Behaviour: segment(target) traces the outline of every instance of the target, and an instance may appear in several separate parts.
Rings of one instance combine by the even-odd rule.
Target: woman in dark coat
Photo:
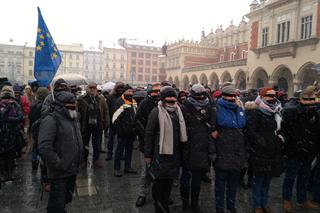
[[[15,151],[17,147],[19,140],[23,140],[20,133],[20,124],[23,120],[23,114],[21,106],[15,101],[15,97],[12,88],[8,86],[4,86],[2,90],[0,96],[1,101],[0,102],[0,163],[1,169],[4,173],[4,180],[0,181],[13,181],[12,171],[13,172],[14,165]]]
[[[190,95],[181,107],[186,122],[188,137],[188,142],[184,148],[184,161],[182,172],[180,179],[180,191],[183,204],[183,209],[186,210],[190,207],[189,205],[190,189],[191,187],[191,208],[193,212],[200,212],[199,204],[198,203],[200,192],[202,176],[206,173],[209,167],[209,155],[214,153],[214,143],[211,135],[216,131],[216,117],[214,109],[211,106],[204,87],[199,84],[191,86]]]
[[[282,152],[283,142],[278,135],[281,127],[281,116],[280,112],[281,108],[281,103],[276,98],[276,92],[271,88],[263,88],[260,92],[260,96],[253,102],[246,102],[247,128],[247,134],[250,145],[250,158],[249,163],[253,173],[252,186],[252,197],[253,213],[273,213],[272,209],[267,206],[268,198],[268,192],[272,177],[279,177],[282,172]]]
[[[159,103],[158,107],[154,108],[149,117],[145,132],[145,162],[150,165],[149,168],[149,175],[154,181],[152,188],[152,195],[154,200],[155,212],[158,213],[170,213],[168,203],[173,181],[178,175],[178,169],[180,165],[181,149],[181,143],[187,141],[185,122],[180,108],[177,104],[177,95],[175,90],[170,86],[164,86],[160,92],[161,100]]]

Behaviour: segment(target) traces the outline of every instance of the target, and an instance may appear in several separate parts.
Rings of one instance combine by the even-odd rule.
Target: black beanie
[[[161,88],[160,92],[160,96],[162,100],[167,97],[177,97],[177,93],[176,93],[175,89],[170,86],[165,86]]]
[[[67,86],[67,83],[64,79],[60,78],[61,79],[57,79],[54,84],[54,90],[56,91],[60,90],[63,86]]]
[[[133,89],[129,84],[125,84],[127,85],[124,85],[124,91],[123,89],[124,92],[130,89],[133,90]]]

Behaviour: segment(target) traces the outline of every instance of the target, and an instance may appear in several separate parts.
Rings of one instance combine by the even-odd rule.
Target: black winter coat
[[[59,106],[55,106],[54,111],[45,117],[41,122],[39,133],[38,142],[38,151],[41,157],[45,162],[48,169],[48,177],[54,179],[62,178],[78,174],[80,163],[82,162],[83,144],[80,129],[80,125],[78,120],[71,119],[69,115],[67,110],[63,107]]]
[[[145,132],[145,144],[144,153],[146,158],[152,158],[152,163],[151,163],[154,176],[158,179],[175,179],[178,175],[178,169],[180,165],[181,161],[181,151],[180,134],[180,130],[179,119],[175,113],[170,113],[172,120],[172,127],[167,128],[173,128],[174,140],[174,146],[173,155],[160,155],[159,152],[160,147],[159,140],[160,134],[158,114],[159,114],[159,110],[156,106],[152,111],[148,119],[147,126]]]
[[[213,139],[210,134],[216,130],[216,114],[210,104],[205,108],[201,112],[196,110],[194,106],[187,100],[183,104],[181,108],[185,119],[187,130],[188,139],[188,143],[184,147],[184,166],[190,170],[204,170],[208,169],[209,165],[209,155],[215,155],[215,147]]]
[[[257,107],[254,109],[250,109],[246,111],[247,121],[246,135],[249,143],[250,149],[250,153],[249,162],[251,170],[254,174],[263,175],[267,175],[276,177],[280,176],[284,169],[283,152],[283,148],[284,144],[275,133],[277,129],[277,124],[275,120],[274,115],[267,115],[261,111]]]
[[[148,119],[149,116],[151,112],[158,104],[158,102],[149,96],[141,102],[137,110],[134,121],[136,130],[136,133],[139,137],[139,148],[142,153],[144,153],[144,143],[145,129],[147,125]]]
[[[313,159],[319,151],[320,135],[320,115],[319,110],[315,107],[311,110],[298,103],[299,104],[294,104],[290,102],[285,106],[283,113],[283,119],[282,126],[284,135],[286,142],[285,152],[287,156],[291,159],[305,160],[309,161]]]

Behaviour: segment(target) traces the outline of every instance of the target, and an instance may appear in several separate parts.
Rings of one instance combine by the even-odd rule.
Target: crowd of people
[[[180,91],[168,81],[149,84],[144,88],[135,88],[118,81],[111,91],[98,91],[98,85],[94,83],[87,85],[85,93],[81,95],[63,79],[57,79],[50,93],[49,88],[12,85],[8,82],[1,84],[0,103],[0,152],[1,182],[14,181],[14,170],[17,160],[32,151],[32,169],[37,170],[40,166],[43,189],[49,193],[47,213],[64,213],[66,204],[71,202],[78,172],[89,163],[96,169],[103,168],[100,154],[103,135],[107,136],[107,161],[113,160],[114,176],[120,178],[124,175],[139,174],[132,166],[134,140],[139,141],[140,177],[136,206],[144,206],[151,191],[155,213],[169,213],[171,200],[170,195],[175,180],[179,182],[182,205],[182,212],[202,213],[199,200],[202,180],[210,181],[210,172],[213,167],[215,175],[214,184],[216,213],[238,213],[236,204],[238,187],[251,188],[252,206],[252,213],[273,213],[272,205],[268,203],[270,185],[273,178],[283,176],[282,194],[284,212],[296,212],[293,197],[293,188],[296,183],[296,201],[302,209],[318,209],[320,202],[320,109],[319,92],[317,86],[310,86],[301,91],[296,91],[293,97],[289,100],[284,92],[275,87],[263,87],[258,90],[240,91],[230,82],[223,83],[219,90],[212,91],[209,87],[198,84],[192,85],[188,91]],[[92,162],[88,161],[90,142],[93,150]],[[124,159],[124,168],[120,165]],[[308,196],[309,189],[312,195]]]

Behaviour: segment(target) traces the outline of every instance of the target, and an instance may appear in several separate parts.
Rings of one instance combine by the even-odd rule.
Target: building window
[[[144,53],[139,53],[139,58],[144,58]]]
[[[285,22],[278,24],[277,29],[277,43],[283,43],[289,41],[290,35],[290,21],[286,21],[288,22]]]
[[[132,52],[131,55],[132,57],[136,57],[136,52]]]
[[[77,61],[76,66],[77,67],[79,67],[79,63]]]
[[[152,76],[152,81],[155,82],[157,81],[157,76]]]
[[[143,60],[139,60],[138,64],[141,65],[145,64],[144,63]]]
[[[145,71],[146,73],[150,73],[150,68],[146,68]]]
[[[131,60],[131,64],[135,64],[134,65],[136,64],[136,60]]]
[[[142,79],[142,75],[138,75],[138,81],[142,81],[143,77]]]
[[[109,59],[109,54],[106,54],[106,58]]]
[[[124,55],[121,55],[121,60],[124,60]]]
[[[157,54],[153,54],[153,59],[157,59],[158,57],[158,55]]]
[[[138,72],[141,73],[143,72],[143,69],[142,68],[138,68]]]
[[[33,75],[33,71],[31,70],[29,70],[29,76],[32,76]]]
[[[124,69],[124,64],[121,64],[121,69]]]
[[[311,37],[312,29],[312,16],[306,16],[301,19],[301,39],[309,39]]]
[[[264,47],[268,46],[268,42],[269,38],[268,40],[269,34],[268,36],[269,30],[269,28],[267,27],[265,28],[263,28],[262,31],[262,45],[260,46]]]
[[[235,59],[235,52],[231,52],[230,57],[230,61],[234,61]]]
[[[31,51],[29,51],[29,56],[32,57],[33,56],[33,52]]]
[[[146,65],[149,66],[150,66],[151,62],[150,64],[150,61],[146,61]]]
[[[124,73],[122,71],[120,74],[120,78],[123,79],[124,77]]]
[[[69,67],[72,67],[72,62],[70,62],[69,65]]]
[[[69,59],[73,59],[73,55],[70,54],[69,57]]]
[[[116,64],[114,62],[113,64],[113,68],[115,69],[116,68]]]
[[[88,70],[88,65],[86,65],[86,70]]]
[[[152,69],[152,73],[155,74],[157,73],[157,69]]]
[[[149,82],[150,80],[150,76],[148,75],[145,76],[145,81]]]
[[[242,50],[242,59],[247,59],[248,53],[248,51],[244,50]]]
[[[157,61],[153,61],[152,64],[152,66],[158,66],[158,62]]]
[[[29,62],[29,66],[33,66],[33,61],[30,60]]]
[[[79,60],[79,55],[76,55],[76,60]]]
[[[149,54],[151,53],[147,53],[146,56],[147,59],[149,59],[151,55]]]
[[[224,62],[224,55],[220,55],[220,62]]]
[[[113,54],[113,58],[115,61],[116,57],[116,54]]]

